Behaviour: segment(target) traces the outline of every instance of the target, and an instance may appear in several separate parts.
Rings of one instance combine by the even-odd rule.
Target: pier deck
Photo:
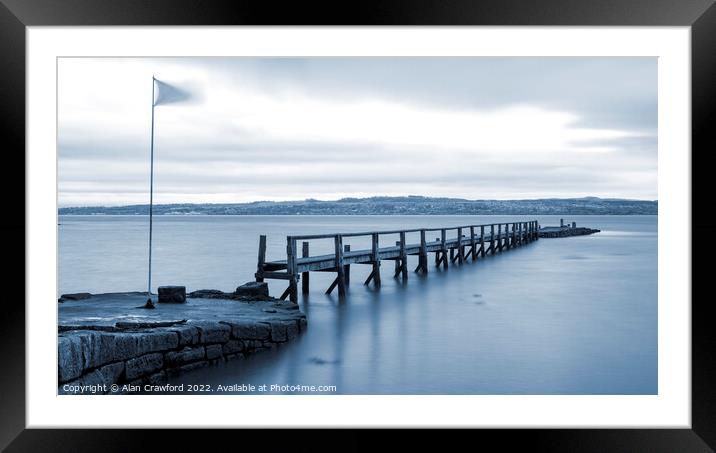
[[[267,279],[280,279],[289,281],[288,286],[281,299],[289,297],[292,302],[297,302],[297,283],[301,279],[303,294],[309,291],[309,273],[313,271],[326,272],[336,272],[336,278],[326,292],[330,293],[337,287],[340,298],[345,295],[345,287],[350,283],[350,264],[370,264],[373,268],[365,283],[380,286],[380,261],[391,260],[395,262],[394,278],[408,279],[407,257],[418,255],[419,259],[415,272],[428,273],[428,253],[435,253],[435,266],[447,268],[449,262],[461,264],[469,259],[474,260],[539,239],[539,225],[537,221],[507,223],[473,225],[445,228],[435,228],[293,236],[287,236],[286,259],[274,261],[266,261],[266,236],[260,235],[256,281]],[[310,256],[309,240],[334,239],[334,253]],[[349,246],[343,244],[343,238],[362,237],[371,237],[371,249],[351,250]],[[395,245],[380,246],[380,237],[384,235],[398,235],[400,239]],[[420,233],[420,242],[406,243],[407,233]],[[428,241],[427,234],[439,232],[441,237]],[[302,241],[301,257],[298,255],[297,242]]]

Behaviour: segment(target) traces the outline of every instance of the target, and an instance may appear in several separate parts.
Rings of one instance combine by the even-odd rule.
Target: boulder
[[[236,288],[235,293],[237,296],[248,297],[268,297],[269,293],[268,284],[265,282],[248,282]]]
[[[162,286],[158,288],[158,303],[186,303],[186,288],[183,286]]]

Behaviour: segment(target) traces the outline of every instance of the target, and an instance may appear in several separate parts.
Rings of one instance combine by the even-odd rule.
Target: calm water
[[[323,294],[334,276],[328,273],[311,273],[311,295],[298,299],[309,320],[309,330],[289,345],[239,361],[186,374],[174,383],[227,384],[335,385],[342,394],[657,394],[657,216],[568,216],[579,225],[601,228],[603,232],[590,236],[542,240],[508,252],[444,271],[431,267],[427,278],[410,273],[407,285],[392,279],[392,262],[383,262],[383,286],[378,291],[362,285],[371,266],[352,265],[349,295],[344,303]],[[542,225],[559,225],[558,216],[236,216],[155,217],[153,286],[180,284],[190,290],[211,288],[229,291],[252,278],[255,267],[259,234],[268,234],[268,259],[285,258],[285,235],[431,227],[538,219]],[[128,216],[61,216],[59,230],[59,293],[86,291],[95,293],[146,289],[147,218]],[[334,245],[329,240],[310,244],[313,252],[330,251]],[[269,281],[272,296],[285,290],[285,282]],[[367,243],[353,239],[352,249],[367,247]],[[417,265],[417,257],[410,257],[411,272]],[[397,238],[385,238],[384,243],[393,243]]]

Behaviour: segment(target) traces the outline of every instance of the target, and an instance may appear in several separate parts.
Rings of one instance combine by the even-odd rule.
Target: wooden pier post
[[[419,260],[419,264],[416,270],[420,270],[424,274],[428,273],[428,268],[427,264],[428,258],[427,256],[425,230],[420,230],[420,243]]]
[[[490,246],[488,250],[489,251],[494,255],[496,251],[495,242],[495,225],[491,223],[490,227],[491,231],[490,240]]]
[[[394,259],[394,278],[397,278],[401,271],[401,261],[400,257],[398,257]],[[396,246],[400,247],[400,241],[396,241],[395,244]]]
[[[365,285],[369,284],[372,279],[376,287],[379,287],[381,284],[380,271],[379,246],[379,235],[376,233],[371,233],[371,257],[372,271],[364,283]]]
[[[310,272],[306,271],[301,273],[302,290],[302,294],[309,294],[309,278]],[[305,240],[302,244],[302,258],[306,258],[310,256],[309,251],[309,242]]]
[[[258,256],[257,270],[255,276],[257,282],[264,282],[263,274],[266,252],[266,235],[260,235],[259,245]]]
[[[289,279],[289,285],[288,289],[290,301],[297,304],[297,281],[296,264],[297,254],[296,241],[297,240],[290,236],[287,239],[287,272]]]
[[[335,267],[337,275],[336,278],[326,292],[326,294],[330,294],[335,287],[338,287],[339,298],[343,298],[345,295],[345,287],[343,255],[343,251],[342,236],[337,234],[334,238]]]
[[[484,225],[480,225],[480,234],[481,242],[480,253],[481,257],[485,258],[485,234]]]
[[[462,228],[458,228],[457,231],[457,239],[458,237],[457,246],[458,262],[461,266],[463,264],[463,260],[464,250],[462,243],[463,243]]]
[[[344,277],[346,286],[350,285],[350,264],[346,264],[345,266],[344,264]],[[349,244],[345,244],[344,247],[344,252],[348,252],[352,249],[351,248]]]
[[[474,226],[470,226],[470,233],[471,253],[471,257],[472,261],[475,261],[477,256],[475,235]]]
[[[400,233],[400,256],[402,276],[403,280],[408,280],[408,264],[406,252],[406,234],[403,230]]]
[[[498,248],[501,252],[503,248],[502,231],[502,224],[498,224],[498,231],[497,235],[498,241]]]
[[[446,231],[445,229],[441,229],[441,251],[443,266],[444,270],[448,268],[448,261],[446,243]]]

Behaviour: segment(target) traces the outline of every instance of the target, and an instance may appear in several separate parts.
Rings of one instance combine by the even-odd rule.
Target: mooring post
[[[481,241],[480,253],[481,257],[485,258],[485,232],[484,225],[480,225],[480,243]]]
[[[470,235],[471,251],[471,255],[472,261],[475,261],[476,259],[477,254],[476,249],[476,242],[475,235],[474,226],[470,226]]]
[[[345,297],[345,286],[344,263],[342,237],[341,235],[336,235],[334,239],[335,251],[335,265],[337,273],[337,277],[336,279],[338,288],[339,298]]]
[[[301,273],[302,289],[302,294],[309,294],[309,276],[310,272],[306,271]],[[302,257],[305,258],[309,257],[309,242],[305,240],[302,244]]]
[[[441,253],[443,264],[444,269],[447,269],[448,267],[447,249],[446,246],[446,231],[445,229],[441,229]]]
[[[458,262],[461,266],[463,263],[463,256],[464,252],[462,244],[462,228],[457,228],[457,246]]]
[[[420,242],[419,261],[419,265],[418,269],[420,269],[423,274],[427,274],[428,270],[427,262],[428,260],[427,256],[425,230],[420,230]]]
[[[344,278],[346,286],[350,285],[350,264],[345,264],[344,267]],[[350,252],[351,248],[349,244],[345,244],[344,247],[344,252]],[[345,260],[345,255],[344,258]]]
[[[401,261],[402,277],[404,280],[408,280],[408,265],[406,251],[406,234],[403,230],[400,233],[400,244],[401,242],[400,249]]]
[[[289,236],[287,238],[287,273],[289,277],[289,285],[288,289],[290,301],[297,304],[297,279],[296,266],[297,250],[296,245],[297,241],[293,237]]]
[[[255,274],[256,282],[264,282],[263,274],[263,270],[265,262],[266,250],[266,235],[260,235],[258,255],[257,270]]]

